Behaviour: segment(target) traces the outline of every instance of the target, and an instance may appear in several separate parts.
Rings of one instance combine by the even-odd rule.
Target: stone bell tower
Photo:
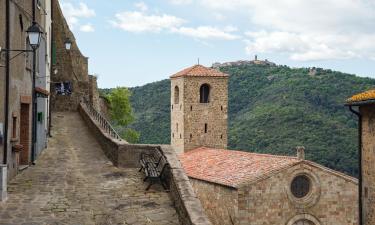
[[[200,147],[207,147],[225,149],[227,145],[228,89],[228,75],[217,70],[199,65],[195,65],[181,71],[170,77],[171,79],[171,144],[179,154]]]

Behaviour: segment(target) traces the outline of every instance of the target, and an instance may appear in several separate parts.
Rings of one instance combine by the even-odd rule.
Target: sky
[[[375,77],[375,0],[172,0],[146,0],[140,1],[118,0],[60,0],[64,14],[83,54],[89,58],[89,72],[98,76],[98,85],[102,88],[123,86],[132,87],[164,79],[185,68],[198,63],[209,67],[216,62],[224,62],[242,60],[252,60],[256,54],[259,59],[267,59],[280,65],[287,65],[293,67],[319,67],[341,71],[365,77]]]

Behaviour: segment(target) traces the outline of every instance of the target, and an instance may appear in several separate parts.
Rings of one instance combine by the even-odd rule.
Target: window
[[[176,130],[178,133],[178,127],[179,129],[178,123],[176,123]]]
[[[294,196],[295,197],[300,199],[306,197],[309,193],[311,189],[311,182],[309,178],[305,175],[297,175],[293,180],[291,184],[291,191]]]
[[[208,84],[203,84],[200,88],[200,103],[209,103],[209,100],[210,88]]]
[[[179,104],[179,90],[178,86],[175,86],[174,93],[174,104]]]
[[[193,110],[193,106],[190,106],[190,111],[192,111]]]
[[[205,133],[209,132],[208,131],[208,124],[206,122],[205,126],[204,130],[205,128]]]

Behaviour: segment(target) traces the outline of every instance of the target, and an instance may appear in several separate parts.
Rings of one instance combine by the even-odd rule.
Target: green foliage
[[[229,148],[247,151],[286,155],[296,155],[294,147],[302,145],[306,147],[306,158],[334,169],[356,176],[358,172],[357,165],[357,120],[344,105],[346,99],[352,95],[372,88],[375,84],[375,80],[318,68],[315,76],[308,75],[309,70],[305,68],[294,69],[284,66],[245,65],[221,68],[223,72],[230,74],[229,85]],[[140,143],[166,144],[170,143],[170,84],[169,79],[139,87],[131,88],[132,95],[130,99],[134,108],[135,120],[131,127],[142,132]]]
[[[111,90],[105,90],[107,91],[102,90],[101,93],[109,100],[110,104],[110,109],[111,119],[116,128],[120,133],[121,137],[131,143],[136,143],[139,141],[140,135],[137,131],[131,128],[128,128],[128,126],[134,119],[131,104],[129,99],[130,97],[130,93],[128,89],[122,87],[118,87]]]
[[[132,110],[129,98],[130,97],[130,93],[128,89],[126,88],[121,87],[117,87],[110,92],[108,96],[108,99],[110,103],[111,107],[110,109],[111,119],[116,125],[126,126],[130,124],[134,119],[132,112]]]
[[[130,143],[138,143],[140,136],[140,134],[136,131],[132,129],[128,128],[126,129],[121,133],[121,137],[126,140]]]

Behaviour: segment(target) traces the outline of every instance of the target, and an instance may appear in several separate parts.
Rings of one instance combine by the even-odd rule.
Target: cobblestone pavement
[[[104,155],[99,145],[86,126],[78,113],[55,113],[53,119],[53,138],[49,138],[49,146],[36,161],[36,165],[29,168],[13,179],[9,185],[9,200],[5,203],[0,203],[0,225],[20,224],[24,225],[39,224],[52,225],[56,224],[83,225],[98,224],[102,225],[111,224],[129,224],[133,225],[152,224],[168,225],[173,224],[179,224],[177,215],[168,194],[156,185],[152,190],[145,192],[145,185],[142,181],[142,175],[135,169],[120,169],[113,166]]]

